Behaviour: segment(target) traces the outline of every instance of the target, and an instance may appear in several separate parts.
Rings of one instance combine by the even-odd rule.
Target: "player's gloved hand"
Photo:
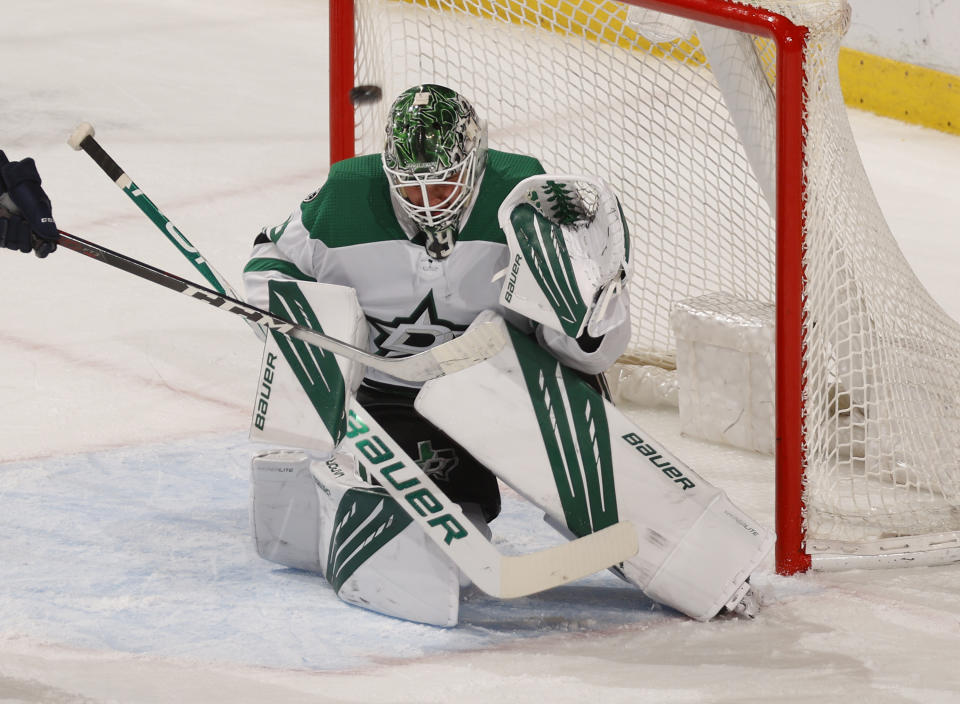
[[[0,246],[25,252],[34,251],[41,259],[56,250],[59,234],[52,213],[51,201],[41,187],[41,179],[32,158],[11,162],[0,149]]]
[[[21,217],[12,213],[6,215],[0,200],[0,246],[21,251],[27,253],[33,250],[33,235],[27,222]]]

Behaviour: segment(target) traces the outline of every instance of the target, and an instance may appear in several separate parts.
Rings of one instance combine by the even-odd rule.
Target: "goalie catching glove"
[[[500,298],[500,304],[571,338],[598,338],[624,323],[627,317],[626,296],[622,295],[630,273],[629,232],[617,198],[605,183],[588,177],[567,175],[539,175],[522,180],[507,196],[498,211],[499,223],[505,234],[510,253],[510,261]]]

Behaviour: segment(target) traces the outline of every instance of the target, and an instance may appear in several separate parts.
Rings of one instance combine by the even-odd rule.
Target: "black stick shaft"
[[[288,335],[314,338],[307,341],[325,348],[332,346],[354,349],[358,353],[365,355],[363,351],[288,321],[264,310],[211,289],[188,281],[180,277],[61,230],[58,244],[66,248],[179,293],[186,295]]]
[[[227,295],[197,284],[84,239],[60,230],[59,246],[63,247],[192,298],[196,299],[292,338],[384,371],[397,377],[419,382],[446,374],[441,363],[434,359],[430,351],[403,358],[383,358],[314,330],[291,322],[281,317]]]
[[[79,145],[108,176],[112,180],[116,182],[123,176],[125,172],[92,136],[87,136],[81,141]]]

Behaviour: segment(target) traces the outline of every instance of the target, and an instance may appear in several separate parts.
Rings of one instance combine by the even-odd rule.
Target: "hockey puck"
[[[359,85],[351,89],[349,93],[350,100],[356,105],[378,102],[382,96],[382,91],[380,87],[376,85]]]

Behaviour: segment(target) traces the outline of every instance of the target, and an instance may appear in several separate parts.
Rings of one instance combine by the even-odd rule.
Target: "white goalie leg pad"
[[[735,606],[747,593],[747,579],[773,546],[774,536],[772,532],[756,523],[753,519],[735,506],[723,492],[719,492],[704,510],[687,529],[682,538],[643,589],[650,598],[682,610],[690,616],[699,620],[711,619],[723,606]],[[630,563],[625,566],[625,574],[631,578]],[[684,470],[695,477],[690,469]]]
[[[271,450],[253,458],[250,509],[251,530],[258,555],[277,564],[322,574],[343,601],[386,615],[437,626],[457,625],[461,573],[383,489],[369,484],[357,477],[357,461],[346,453],[336,453],[329,459],[312,459],[303,451]]]
[[[458,623],[460,591],[460,571],[384,489],[367,484],[356,476],[356,460],[349,455],[338,454],[328,461],[315,460],[311,467],[319,509],[319,534],[318,550],[325,577],[343,601],[383,614],[421,623],[447,627]]]
[[[272,332],[265,343],[251,423],[250,438],[255,442],[284,445],[328,455],[334,451],[345,425],[347,400],[363,378],[365,367],[358,363]],[[367,346],[368,327],[353,288],[313,282],[270,281],[269,286],[269,310],[288,320],[314,329],[363,349]]]
[[[774,534],[735,507],[724,493],[692,471],[529,338],[511,332],[512,342],[497,356],[452,375],[429,381],[417,397],[416,409],[456,440],[514,489],[546,511],[553,521],[581,536],[621,520],[629,520],[637,527],[640,549],[619,571],[654,599],[699,620],[710,619],[729,602],[771,549]],[[453,413],[451,409],[469,409],[469,413]]]
[[[257,552],[262,558],[293,568],[322,573],[319,551],[318,499],[310,469],[310,459],[304,452],[285,450],[273,450],[256,455],[251,462],[251,480],[249,513],[251,532]]]

